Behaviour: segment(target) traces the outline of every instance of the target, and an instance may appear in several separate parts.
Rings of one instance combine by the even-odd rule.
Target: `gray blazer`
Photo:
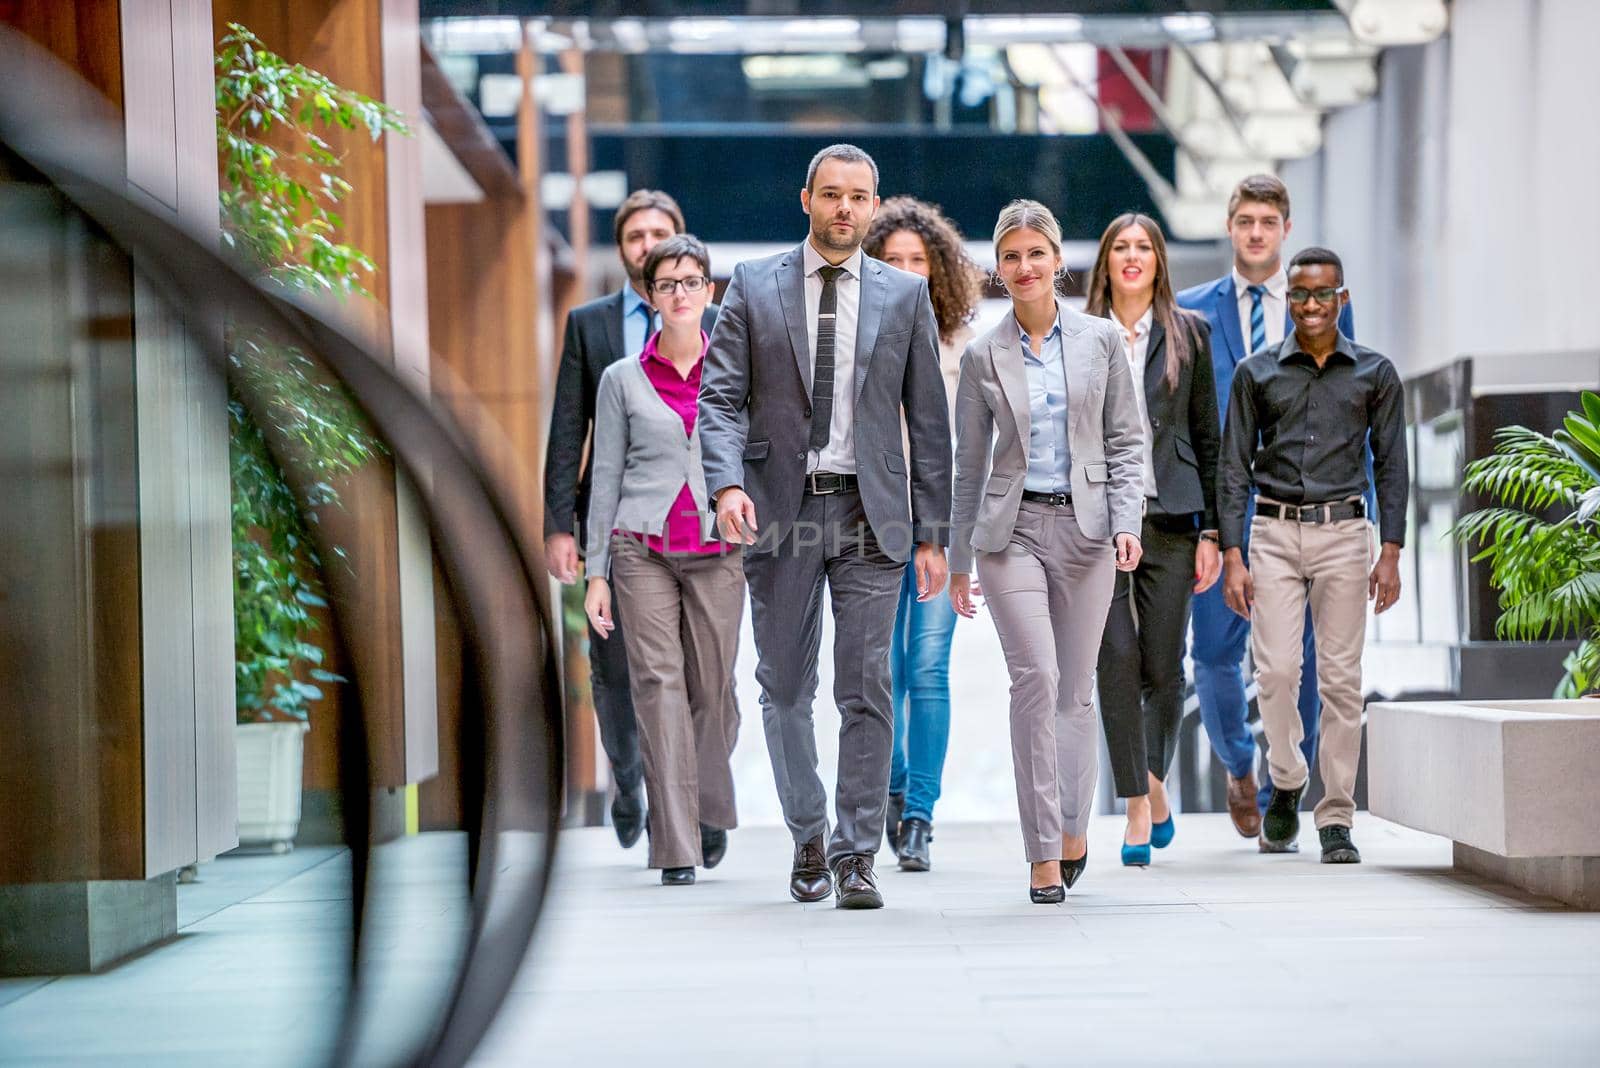
[[[772,552],[800,511],[810,424],[811,357],[805,307],[802,250],[798,249],[739,264],[726,291],[704,364],[697,421],[704,443],[705,482],[713,497],[727,487],[742,487],[754,503],[760,539],[748,552]],[[939,362],[937,330],[925,280],[864,256],[854,365],[854,445],[862,504],[879,544],[893,560],[909,560],[915,542],[948,543],[951,461],[949,420]],[[903,406],[910,449],[909,466],[900,439]]]
[[[609,577],[609,540],[614,529],[660,536],[679,492],[687,481],[699,514],[702,538],[715,537],[714,518],[708,511],[698,421],[694,432],[685,435],[682,418],[661,399],[638,358],[621,359],[604,370],[598,390],[591,467],[593,476],[587,523],[586,567],[590,577]]]
[[[1011,539],[1027,473],[1031,410],[1020,333],[1015,316],[1008,313],[995,328],[971,342],[962,358],[958,393],[950,571],[970,574],[975,552],[1001,552]],[[1133,391],[1136,387],[1115,325],[1108,320],[1086,316],[1058,298],[1068,396],[1068,426],[1074,515],[1085,536],[1108,540],[1116,533],[1140,534],[1143,503],[1143,429]]]

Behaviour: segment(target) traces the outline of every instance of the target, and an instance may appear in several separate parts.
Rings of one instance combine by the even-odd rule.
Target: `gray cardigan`
[[[708,510],[698,422],[693,433],[685,435],[682,417],[661,399],[638,358],[625,358],[610,365],[601,377],[597,397],[591,466],[593,481],[588,513],[586,557],[589,577],[609,577],[609,542],[613,529],[662,536],[672,505],[687,481],[700,518],[702,539],[715,536],[714,520]]]

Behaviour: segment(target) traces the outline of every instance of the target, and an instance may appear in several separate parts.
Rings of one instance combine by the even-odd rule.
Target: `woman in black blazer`
[[[1176,749],[1183,702],[1183,651],[1191,594],[1209,588],[1220,576],[1215,490],[1220,434],[1208,329],[1203,319],[1176,306],[1162,231],[1152,218],[1130,212],[1116,218],[1104,232],[1089,283],[1086,312],[1111,319],[1123,335],[1123,352],[1141,389],[1136,391],[1145,432],[1145,509],[1141,537],[1144,553],[1135,571],[1118,573],[1098,660],[1098,686],[1103,723],[1117,795],[1127,800],[1127,822],[1121,857],[1124,865],[1148,865],[1152,849],[1168,846],[1175,830],[1164,782]]]

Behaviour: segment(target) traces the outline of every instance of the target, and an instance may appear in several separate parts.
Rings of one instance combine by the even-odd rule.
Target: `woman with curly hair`
[[[894,731],[887,836],[903,871],[929,871],[932,811],[940,790],[950,724],[949,660],[956,615],[946,597],[918,602],[915,572],[907,567],[891,647],[892,698]],[[940,340],[940,357],[952,427],[961,356],[973,332],[968,326],[981,296],[982,273],[966,252],[960,234],[935,206],[904,196],[884,200],[863,245],[866,253],[895,267],[927,277]]]

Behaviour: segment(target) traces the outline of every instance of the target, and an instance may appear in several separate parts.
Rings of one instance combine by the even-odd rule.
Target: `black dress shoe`
[[[1082,856],[1074,860],[1063,860],[1059,861],[1065,888],[1071,888],[1082,875],[1087,865],[1087,848]]]
[[[1318,829],[1322,850],[1321,863],[1356,864],[1361,863],[1360,853],[1351,839],[1350,828],[1342,826],[1334,825]]]
[[[897,853],[900,869],[909,872],[927,872],[931,865],[929,845],[931,841],[931,824],[925,820],[914,817],[902,822]]]
[[[725,858],[728,840],[727,830],[700,824],[703,866],[708,869],[714,868]]]
[[[1262,826],[1258,843],[1259,851],[1263,853],[1285,853],[1298,852],[1299,804],[1304,788],[1285,790],[1274,787],[1270,800],[1263,816]]]
[[[836,895],[836,907],[842,909],[875,909],[883,907],[883,899],[877,888],[873,868],[873,857],[863,854],[849,854],[840,858],[834,865],[834,887]]]
[[[661,874],[661,884],[666,885],[693,885],[696,880],[696,872],[694,866],[684,867],[663,868]]]
[[[631,848],[638,840],[645,828],[646,820],[646,808],[642,785],[631,792],[619,792],[611,806],[613,826],[619,842],[623,848]]]
[[[1043,887],[1030,887],[1030,898],[1033,904],[1061,904],[1065,899],[1066,894],[1064,885],[1059,884]]]
[[[817,902],[825,899],[832,890],[832,882],[826,861],[823,835],[818,836],[796,846],[791,874],[790,889],[791,896],[798,902]]]
[[[890,792],[888,796],[885,823],[885,833],[887,842],[891,850],[898,853],[899,847],[899,838],[905,801],[905,794]]]

